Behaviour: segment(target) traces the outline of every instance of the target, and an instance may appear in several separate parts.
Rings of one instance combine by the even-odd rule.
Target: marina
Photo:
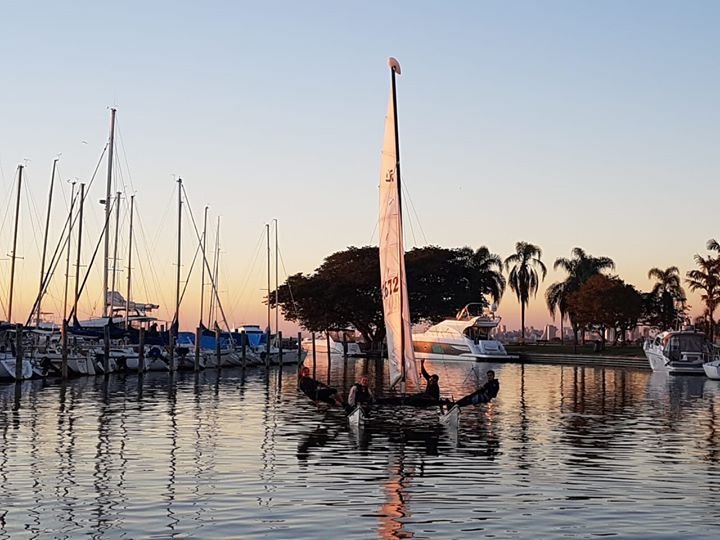
[[[613,536],[623,538],[716,538],[720,529],[712,509],[720,505],[720,419],[720,383],[705,378],[678,376],[633,369],[449,362],[431,364],[445,392],[458,396],[475,387],[474,379],[490,367],[496,370],[502,387],[494,403],[465,410],[456,434],[428,419],[436,414],[427,410],[410,418],[379,410],[360,432],[351,430],[339,409],[317,407],[297,391],[295,367],[247,370],[231,369],[75,379],[57,386],[35,381],[0,386],[0,499],[0,538],[252,537],[317,538],[328,528],[346,538],[459,538],[469,534],[506,538]],[[369,370],[373,387],[390,382],[386,365],[382,378],[373,359],[349,359],[328,363],[320,357],[315,376],[343,390],[362,372]]]

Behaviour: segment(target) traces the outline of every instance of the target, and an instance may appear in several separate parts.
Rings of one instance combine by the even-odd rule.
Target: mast
[[[176,286],[176,297],[174,321],[176,328],[174,336],[176,336],[179,329],[180,290],[181,268],[181,242],[182,194],[182,179],[179,177],[177,181],[178,185],[178,213],[177,236],[178,234],[177,243],[177,263]],[[173,331],[171,327],[171,335]]]
[[[130,198],[130,217],[128,249],[127,283],[125,314],[125,326],[127,330],[129,327],[129,315],[131,292],[131,278],[132,254],[133,226],[134,204],[134,193]]]
[[[219,294],[218,290],[219,256],[220,246],[219,241],[220,219],[220,215],[217,219],[214,255],[213,266],[211,279],[213,283],[213,289],[214,293],[210,298],[208,316],[208,328],[213,328],[213,320],[216,319],[216,298]]]
[[[267,321],[268,343],[269,348],[269,338],[272,332],[271,323],[270,293],[270,288],[271,284],[270,279],[271,273],[270,266],[271,268],[270,259],[270,225],[268,222],[266,225],[267,255],[267,289],[268,293],[267,304]]]
[[[279,316],[278,293],[278,228],[278,222],[277,218],[274,219],[275,229],[275,327],[276,335],[278,335],[279,329]]]
[[[203,262],[201,266],[201,280],[200,303],[200,325],[202,326],[203,313],[204,309],[204,293],[205,281],[204,283],[205,276],[206,254],[206,241],[207,223],[208,211],[209,207],[205,205],[204,214],[203,229],[201,246]]]
[[[44,235],[43,248],[41,260],[40,281],[40,290],[37,305],[36,326],[39,327],[42,313],[41,312],[41,304],[44,293],[43,289],[43,285],[47,247],[49,224],[52,202],[55,172],[57,163],[59,158],[55,158],[53,162],[47,208]]]
[[[113,169],[114,141],[115,120],[116,112],[116,108],[111,108],[111,118],[109,139],[107,177],[105,204],[105,218],[106,228],[109,221],[111,209],[112,169]],[[102,313],[104,318],[108,315],[107,304],[108,280],[109,241],[109,235],[106,229],[104,243],[103,274],[103,308]]]
[[[69,274],[71,250],[71,238],[73,221],[72,216],[74,208],[75,186],[76,182],[73,180],[71,187],[71,198],[69,214],[69,225],[67,241],[66,267],[65,276],[64,294],[63,315],[63,321],[67,321],[67,302],[68,294]]]
[[[396,72],[400,74],[400,65],[394,58],[390,58],[389,63],[391,71],[391,78],[393,109],[393,116],[395,140],[395,154],[396,158],[395,171],[397,190],[398,205],[399,209],[398,214],[398,230],[402,232],[402,196],[400,166],[400,158],[399,135],[397,109]],[[401,380],[404,383],[406,379],[405,344],[404,326],[400,333],[401,371],[402,375]],[[404,304],[406,300],[403,297],[403,286],[399,290],[401,321],[404,311]],[[402,261],[404,257],[403,248],[402,235],[398,244],[398,260]]]
[[[80,269],[81,251],[82,228],[83,220],[83,214],[85,190],[85,184],[81,182],[80,189],[79,213],[78,218],[79,222],[78,229],[78,242],[76,262],[75,290],[73,311],[74,317],[77,317],[77,309],[79,290]]]
[[[13,245],[11,259],[11,264],[10,287],[9,292],[8,313],[7,317],[8,323],[12,323],[13,294],[14,290],[15,263],[16,259],[17,238],[19,218],[20,205],[22,182],[23,165],[18,165],[18,184],[15,217],[13,239]]]
[[[110,320],[112,320],[112,315],[114,307],[114,297],[116,281],[117,253],[118,245],[120,209],[120,204],[121,192],[116,192],[115,206],[116,220],[114,241],[113,256],[112,279],[112,284],[111,288],[109,312]],[[107,305],[107,296],[104,301]]]

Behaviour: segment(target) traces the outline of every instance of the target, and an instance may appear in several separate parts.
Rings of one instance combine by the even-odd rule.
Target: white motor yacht
[[[459,312],[454,319],[447,319],[429,328],[425,332],[412,335],[413,344],[416,358],[433,360],[498,361],[518,359],[518,355],[511,355],[507,353],[503,345],[492,337],[492,330],[496,328],[502,319],[496,315],[494,309],[488,311],[483,303],[470,303]]]
[[[665,372],[675,374],[705,374],[703,364],[717,359],[713,353],[711,345],[703,333],[691,330],[683,330],[681,331],[664,331],[645,341],[643,348],[652,370],[658,372]]]
[[[352,356],[363,356],[363,352],[355,341],[347,341],[343,342],[334,340],[332,336],[329,336],[323,333],[315,336],[315,350],[316,354],[328,354],[328,343],[330,353],[333,354]],[[311,354],[313,349],[313,339],[312,336],[302,339],[302,347],[305,352]],[[344,351],[347,346],[347,353]]]

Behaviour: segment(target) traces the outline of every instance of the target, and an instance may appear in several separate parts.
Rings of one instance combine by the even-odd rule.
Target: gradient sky
[[[88,181],[107,138],[110,105],[118,107],[117,189],[135,193],[141,226],[136,240],[143,259],[133,264],[136,297],[162,303],[161,317],[168,318],[174,303],[175,177],[183,176],[196,221],[209,204],[211,224],[221,215],[221,290],[230,323],[254,322],[264,325],[263,288],[265,284],[264,224],[277,217],[282,261],[280,275],[312,271],[333,251],[377,242],[377,186],[389,76],[386,57],[397,56],[403,68],[398,91],[402,165],[406,196],[406,245],[485,246],[505,258],[519,239],[540,245],[547,265],[579,245],[591,254],[613,257],[620,277],[646,291],[648,268],[677,265],[684,275],[709,238],[720,237],[717,212],[720,147],[720,4],[714,2],[329,2],[126,2],[116,5],[79,2],[4,2],[0,43],[0,193],[5,201],[0,210],[0,294],[6,307],[16,165],[26,163],[27,193],[23,199],[15,308],[23,320],[37,291],[42,226],[52,159],[59,153],[63,195],[57,192],[50,245],[55,245],[69,196],[68,178]],[[90,194],[83,263],[87,263],[101,229],[105,174],[104,164]],[[80,315],[100,314],[99,267],[80,307]],[[197,321],[198,277],[193,278],[180,321],[189,328]],[[550,319],[541,294],[529,304],[528,323],[540,327]],[[62,308],[62,268],[53,283],[45,309],[58,314]],[[519,307],[508,293],[499,308],[509,327],[518,327]],[[184,235],[183,272],[189,268],[195,241]],[[125,239],[120,242],[120,265],[127,265]],[[544,285],[563,278],[551,270]],[[699,312],[700,299],[691,294],[691,305]],[[128,229],[125,202],[121,227]]]

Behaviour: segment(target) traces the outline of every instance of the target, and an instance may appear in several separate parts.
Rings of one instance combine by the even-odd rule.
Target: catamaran
[[[379,216],[379,251],[384,319],[385,323],[391,388],[400,384],[400,391],[404,394],[407,380],[415,389],[420,389],[419,375],[412,344],[411,325],[405,265],[403,236],[399,139],[397,116],[396,76],[401,73],[400,63],[392,56],[388,62],[391,73],[391,88],[386,119],[379,186],[380,195]],[[457,426],[460,410],[454,406],[448,413],[441,416],[441,423]],[[364,421],[362,409],[358,407],[349,416],[350,425],[358,425]]]

